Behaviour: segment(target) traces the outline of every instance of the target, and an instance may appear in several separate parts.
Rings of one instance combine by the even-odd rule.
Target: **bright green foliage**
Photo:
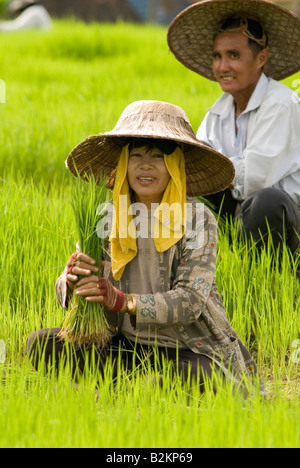
[[[127,104],[137,99],[155,99],[169,101],[184,108],[196,130],[206,111],[222,93],[217,84],[202,79],[179,64],[168,51],[166,41],[166,28],[149,26],[90,24],[63,21],[55,22],[53,31],[2,35],[0,79],[5,80],[7,91],[6,104],[0,104],[1,125],[0,140],[0,379],[0,447],[300,447],[299,407],[300,317],[300,284],[295,275],[296,266],[286,251],[280,264],[269,249],[259,255],[254,246],[246,247],[238,243],[233,232],[233,245],[229,245],[228,236],[220,230],[218,247],[217,280],[232,325],[253,354],[270,391],[266,399],[254,394],[246,400],[228,386],[220,385],[216,395],[210,388],[201,396],[197,384],[183,385],[179,379],[171,379],[168,366],[149,371],[147,356],[129,376],[120,369],[117,380],[112,384],[112,367],[108,363],[105,377],[85,374],[75,387],[66,368],[58,377],[34,371],[26,356],[26,343],[30,333],[38,329],[61,326],[65,314],[56,301],[54,285],[79,240],[74,214],[70,202],[76,189],[75,178],[65,169],[64,161],[73,147],[90,134],[110,130]],[[163,376],[163,389],[156,385],[160,371]],[[284,81],[291,87],[297,76]]]

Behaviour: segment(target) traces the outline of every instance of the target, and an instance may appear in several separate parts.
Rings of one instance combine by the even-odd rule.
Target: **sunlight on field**
[[[204,395],[199,394],[198,387],[187,388],[178,381],[171,382],[165,369],[166,384],[162,389],[153,384],[158,375],[136,373],[119,379],[114,387],[108,379],[101,384],[95,399],[95,377],[85,376],[76,387],[72,382],[67,371],[58,378],[34,372],[25,354],[27,338],[35,329],[59,326],[64,315],[55,298],[54,285],[76,244],[75,226],[69,201],[72,196],[72,178],[65,168],[64,162],[70,150],[86,136],[111,129],[125,106],[133,100],[154,99],[173,102],[186,110],[195,131],[208,109],[222,93],[217,85],[202,79],[179,64],[167,49],[166,28],[125,24],[101,25],[56,21],[52,31],[44,33],[30,32],[2,36],[0,79],[6,84],[6,103],[0,105],[2,129],[0,135],[0,238],[1,242],[0,277],[1,302],[0,351],[0,447],[292,447],[300,445],[299,407],[299,374],[300,286],[295,274],[295,266],[285,251],[281,269],[272,267],[270,251],[261,256],[235,242],[231,249],[227,236],[220,232],[218,251],[217,280],[232,325],[254,355],[269,391],[266,399],[254,394],[246,399],[225,386],[216,394],[211,390]],[[284,81],[298,92],[299,75]]]

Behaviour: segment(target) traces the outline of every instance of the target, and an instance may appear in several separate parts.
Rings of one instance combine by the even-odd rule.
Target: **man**
[[[241,217],[246,236],[262,245],[271,232],[275,248],[282,245],[283,238],[293,253],[298,249],[300,232],[300,100],[296,93],[278,81],[300,70],[300,51],[298,46],[300,38],[300,19],[287,10],[269,2],[258,0],[210,0],[198,3],[183,11],[170,26],[168,36],[170,48],[181,62],[201,75],[219,82],[224,93],[208,112],[197,133],[198,138],[225,155],[234,163],[236,174],[232,189],[207,197],[224,216]]]

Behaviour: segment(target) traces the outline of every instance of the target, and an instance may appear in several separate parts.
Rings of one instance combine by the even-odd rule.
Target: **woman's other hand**
[[[111,282],[107,278],[99,277],[93,275],[80,279],[76,286],[76,290],[75,294],[81,296],[85,297],[88,302],[93,302],[102,304],[106,309],[112,312],[118,313],[119,312],[126,312],[127,309],[126,304],[126,295],[121,291],[113,286]]]
[[[93,273],[97,274],[99,272],[99,268],[95,265],[96,263],[94,259],[87,255],[83,253],[76,253],[72,255],[67,264],[68,267],[66,277],[67,282],[69,290],[73,292],[78,281],[80,277],[89,277]]]

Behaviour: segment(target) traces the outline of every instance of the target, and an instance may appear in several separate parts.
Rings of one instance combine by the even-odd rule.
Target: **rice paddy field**
[[[179,64],[167,50],[166,28],[150,25],[113,24],[85,24],[71,20],[55,21],[52,31],[14,33],[0,36],[0,78],[6,84],[6,103],[0,104],[0,374],[0,447],[29,448],[87,447],[136,449],[145,448],[185,449],[222,447],[245,448],[292,448],[300,446],[300,391],[299,374],[300,352],[300,284],[296,277],[294,263],[285,251],[280,267],[268,248],[259,256],[253,247],[241,246],[233,237],[233,246],[229,245],[228,235],[220,229],[218,249],[217,280],[232,325],[253,354],[268,388],[268,395],[264,398],[255,393],[246,398],[223,384],[215,394],[209,387],[205,394],[200,394],[197,385],[183,385],[179,379],[169,379],[167,368],[160,370],[164,377],[163,389],[154,383],[158,375],[147,368],[147,360],[131,375],[121,373],[113,386],[109,368],[95,395],[97,375],[84,375],[75,386],[67,368],[57,377],[33,369],[26,355],[26,344],[29,334],[40,328],[60,326],[65,314],[56,301],[54,285],[77,242],[71,204],[73,181],[63,162],[72,148],[88,135],[112,129],[126,104],[139,99],[154,99],[173,102],[186,110],[195,132],[206,111],[222,93],[218,85],[202,79]],[[284,82],[297,91],[299,75],[288,79]]]

